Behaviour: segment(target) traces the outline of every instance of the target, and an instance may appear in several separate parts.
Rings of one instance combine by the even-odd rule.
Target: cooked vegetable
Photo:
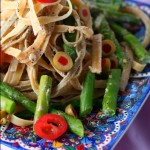
[[[146,48],[149,44],[150,40],[149,42],[150,36],[150,24],[149,26],[150,22],[150,16],[149,18],[148,14],[146,14],[143,10],[132,7],[127,6],[122,8],[121,7],[121,11],[132,14],[139,18],[144,24],[145,28],[145,34],[144,38],[142,42],[142,45]]]
[[[130,25],[134,26],[132,25],[137,25],[141,24],[141,20],[137,17],[136,16],[129,13],[122,12],[120,11],[116,11],[109,9],[105,9],[97,7],[95,8],[91,8],[91,12],[93,17],[96,17],[100,12],[104,14],[107,20],[116,22],[122,24],[122,23],[126,23],[126,24]]]
[[[70,104],[66,106],[65,111],[66,114],[73,116],[77,118],[77,113],[71,104]]]
[[[64,42],[63,46],[65,53],[69,55],[72,59],[73,61],[77,58],[77,54],[76,53],[75,47],[68,45],[65,43]]]
[[[109,57],[111,65],[111,68],[118,68],[118,67],[119,63],[118,65],[118,60],[116,56],[114,55],[113,55]]]
[[[100,22],[95,24],[97,24],[96,26],[99,32],[103,34],[104,38],[105,39],[109,39],[113,41],[116,47],[116,50],[115,55],[117,56],[119,64],[119,65],[122,69],[125,65],[126,63],[126,57],[124,55],[123,50],[120,45],[114,34],[109,25],[107,21],[104,16],[105,15],[101,15],[97,17],[95,22]]]
[[[0,47],[0,58],[1,58],[0,62],[0,66],[4,65],[2,64],[5,63],[10,63],[13,57],[4,53],[1,49]]]
[[[90,72],[88,72],[83,82],[83,88],[80,95],[80,117],[83,117],[91,112],[93,108],[93,100],[94,88],[95,78],[95,74]]]
[[[57,0],[36,0],[42,3],[52,3],[56,1]]]
[[[42,116],[45,114],[49,113],[48,112],[50,100],[51,89],[52,85],[52,81],[51,77],[50,77],[46,75],[42,75],[40,79],[40,83],[39,87],[38,96],[36,108],[34,116],[34,123]]]
[[[44,114],[46,115],[41,116],[34,125],[34,130],[35,132],[38,136],[47,140],[54,140],[56,139],[66,132],[68,127],[67,123],[63,117],[59,115],[55,114]]]
[[[15,125],[23,127],[29,126],[33,124],[33,121],[32,120],[28,120],[20,118],[12,114],[11,117],[10,122]]]
[[[102,104],[102,112],[107,115],[110,116],[111,116],[115,115],[116,111],[117,97],[120,85],[121,74],[121,70],[119,69],[111,69],[111,72],[108,78],[106,87],[104,96]]]
[[[65,119],[67,122],[69,128],[71,132],[81,137],[85,136],[84,135],[84,130],[83,125],[80,119],[78,119],[74,117],[63,112],[63,111],[53,109],[49,112],[51,113],[61,115],[64,119],[65,117]]]
[[[30,100],[26,97],[20,92],[16,90],[16,89],[1,81],[0,82],[0,88],[1,92],[5,91],[6,95],[7,94],[10,99],[12,98],[13,99],[17,102],[21,103],[25,108],[34,113],[36,108],[36,106],[35,102],[34,102]]]
[[[110,72],[111,67],[111,63],[109,58],[103,58],[102,61],[102,73],[106,75],[108,75]]]
[[[106,39],[102,41],[102,55],[105,57],[112,55],[116,50],[116,46],[115,45],[112,41],[113,40],[107,39]]]
[[[134,54],[140,62],[146,63],[150,63],[150,55],[137,39],[134,35],[122,27],[114,23],[111,23],[111,26],[114,31],[118,37],[119,37],[126,41],[129,45],[133,51]]]
[[[8,98],[1,95],[0,96],[0,106],[1,110],[4,110],[8,113],[12,114],[14,112],[15,108],[15,102],[12,100]]]
[[[56,68],[61,71],[66,72],[70,70],[73,66],[73,63],[71,57],[64,52],[57,52],[53,58],[53,62],[55,67]]]
[[[133,59],[132,65],[132,69],[133,69],[138,72],[142,72],[146,66],[146,64],[143,64],[138,62],[134,60]]]

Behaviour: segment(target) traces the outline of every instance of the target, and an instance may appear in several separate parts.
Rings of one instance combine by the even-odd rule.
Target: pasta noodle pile
[[[36,1],[28,0],[3,0],[1,3],[2,7],[1,16],[1,45],[3,52],[14,57],[8,67],[6,64],[5,68],[2,68],[1,75],[2,81],[8,83],[24,93],[25,95],[33,100],[37,99],[39,81],[41,74],[46,74],[50,75],[53,79],[52,98],[60,97],[66,100],[79,95],[82,88],[81,84],[84,77],[90,66],[92,65],[91,71],[93,66],[91,62],[92,59],[91,56],[87,50],[87,40],[90,40],[91,43],[93,37],[92,22],[91,18],[90,13],[84,17],[79,11],[81,6],[86,7],[87,11],[89,11],[88,7],[84,5],[81,1],[77,1],[81,3],[76,5],[74,9],[70,0],[58,0],[52,3],[40,3]],[[71,46],[75,47],[77,55],[72,68],[67,72],[63,72],[55,68],[53,62],[53,58],[56,52],[63,51],[61,44],[61,40]],[[71,26],[63,24],[63,20],[64,20],[70,16],[73,16],[75,20],[75,25]],[[70,42],[65,38],[65,33],[76,33],[76,42]],[[101,40],[101,35],[98,37],[100,38],[95,40]],[[100,64],[97,66],[100,67]]]

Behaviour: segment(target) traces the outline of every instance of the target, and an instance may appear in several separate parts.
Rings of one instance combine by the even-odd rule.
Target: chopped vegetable
[[[1,49],[0,47],[0,66],[2,66],[4,62],[5,63],[10,63],[12,59],[12,56],[9,55],[4,53]]]
[[[118,65],[118,60],[116,56],[114,55],[113,55],[109,57],[111,65],[111,68],[118,68],[118,67],[119,63]]]
[[[110,73],[111,63],[109,58],[103,58],[102,61],[102,73],[106,75],[108,75]]]
[[[64,42],[63,46],[65,53],[69,55],[72,59],[74,61],[77,57],[76,51],[75,47],[69,45],[65,43]]]
[[[84,135],[84,130],[83,125],[80,119],[78,119],[74,117],[63,112],[63,111],[52,109],[50,112],[54,114],[56,114],[61,115],[64,119],[65,117],[66,122],[67,120],[68,126],[71,132],[79,136],[79,137],[83,137]]]
[[[6,91],[3,93],[6,93],[9,98],[15,100],[17,102],[21,103],[25,108],[34,113],[36,108],[36,106],[35,102],[34,102],[30,100],[26,97],[19,91],[18,91],[14,88],[5,83],[1,81],[0,82],[0,88],[1,92]]]
[[[0,96],[0,106],[1,110],[4,110],[8,113],[12,114],[14,112],[15,108],[15,102],[12,100],[8,98],[1,95]]]
[[[102,104],[102,112],[107,115],[110,116],[111,116],[115,115],[116,111],[117,97],[120,85],[121,73],[121,69],[111,69],[111,72],[107,81],[107,83],[104,96]]]
[[[116,54],[119,64],[119,65],[122,69],[126,64],[126,57],[124,55],[123,50],[115,36],[108,23],[104,16],[105,15],[101,15],[96,18],[96,22],[100,22],[98,23],[97,24],[97,28],[99,32],[103,34],[104,38],[105,39],[109,39],[113,41],[116,47],[115,56]],[[101,18],[100,20],[98,19]]]
[[[111,23],[111,26],[114,31],[118,37],[119,37],[127,42],[133,51],[134,54],[139,61],[145,63],[150,63],[150,55],[137,39],[134,35],[122,27],[114,23]]]
[[[116,50],[116,46],[115,45],[112,41],[113,40],[107,39],[106,39],[102,41],[102,54],[104,57],[112,55],[115,51]]]
[[[55,0],[37,0],[38,2],[45,3],[52,3],[57,1]]]
[[[36,108],[34,116],[34,123],[43,115],[48,113],[50,99],[51,89],[52,84],[52,80],[49,76],[45,75],[42,75],[40,81],[39,89],[38,92],[38,96]]]
[[[73,116],[77,118],[77,113],[71,104],[70,104],[66,106],[65,111],[66,114]]]
[[[91,112],[93,108],[93,100],[94,88],[95,78],[95,74],[91,72],[88,72],[83,82],[83,88],[80,95],[80,117],[83,117]]]
[[[53,58],[53,62],[55,67],[59,70],[65,72],[69,71],[72,67],[73,65],[73,63],[71,57],[64,52],[57,52]]]
[[[35,132],[38,136],[47,140],[54,140],[56,139],[62,135],[66,132],[68,127],[67,123],[64,118],[59,115],[55,114],[46,114],[42,116],[41,116],[34,125],[34,130]]]

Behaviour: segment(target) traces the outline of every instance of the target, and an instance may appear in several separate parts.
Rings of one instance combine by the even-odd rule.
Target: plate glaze
[[[32,127],[28,127],[24,128],[16,126],[12,124],[8,124],[5,126],[1,126],[0,133],[1,141],[1,147],[3,150],[7,150],[7,147],[12,149],[19,150],[26,150],[24,149],[33,150],[76,150],[108,150],[113,149],[130,125],[142,107],[146,100],[150,92],[150,63],[142,73],[136,74],[132,74],[125,92],[119,93],[117,107],[117,112],[114,117],[108,118],[102,115],[100,110],[98,107],[96,112],[93,112],[89,115],[83,120],[84,124],[85,131],[85,135],[82,139],[77,136],[73,134],[68,133],[64,135],[55,141],[45,140],[40,138],[33,133]],[[138,7],[144,11],[150,16],[150,5],[143,3],[127,0],[126,0],[127,4],[128,4],[134,7]],[[139,40],[142,40],[144,33],[144,26],[139,26],[140,30],[137,30],[135,33]]]

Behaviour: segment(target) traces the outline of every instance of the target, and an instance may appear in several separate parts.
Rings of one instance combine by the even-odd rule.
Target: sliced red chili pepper
[[[5,54],[1,49],[0,47],[0,66],[2,66],[4,62],[5,63],[10,63],[12,59],[12,56]]]
[[[52,3],[56,1],[57,0],[36,0],[42,3]]]
[[[42,138],[49,140],[54,140],[61,136],[61,135],[65,133],[68,127],[67,123],[64,118],[59,115],[55,114],[46,114],[44,115],[38,120],[37,121],[34,125],[34,130],[37,135]]]

